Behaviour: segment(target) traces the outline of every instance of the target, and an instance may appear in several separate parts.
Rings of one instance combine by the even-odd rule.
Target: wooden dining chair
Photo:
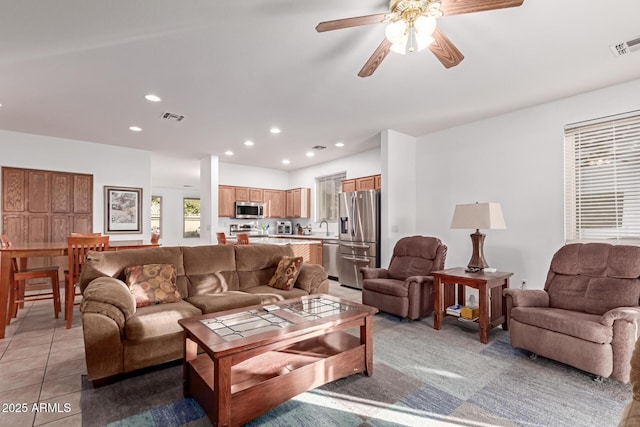
[[[17,258],[12,258],[11,263],[10,296],[10,318],[15,318],[19,309],[25,302],[29,302],[49,299],[53,300],[54,312],[56,320],[61,310],[59,278],[59,270],[58,266],[48,266],[36,268],[20,268]],[[26,281],[33,279],[49,279],[51,286],[51,292],[47,292],[43,293],[39,292],[35,295],[26,295]],[[12,244],[6,235],[0,235],[0,243],[2,248],[9,248]]]
[[[73,307],[76,295],[80,295],[80,293],[76,293],[76,285],[79,281],[80,276],[85,260],[88,251],[104,251],[108,250],[109,244],[109,236],[91,235],[72,235],[67,238],[68,248],[68,260],[69,264],[66,272],[65,285],[65,310],[66,328],[69,329],[72,323]]]
[[[217,239],[217,243],[220,245],[227,244],[226,236],[225,233],[221,232],[217,232],[219,233],[216,233]]]
[[[237,239],[237,244],[240,245],[246,245],[250,244],[249,237],[247,233],[239,233],[236,235]]]

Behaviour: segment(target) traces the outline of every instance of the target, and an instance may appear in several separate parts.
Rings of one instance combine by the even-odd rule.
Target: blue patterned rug
[[[597,383],[586,373],[544,358],[530,360],[527,354],[510,346],[507,333],[498,328],[491,331],[489,345],[479,343],[477,327],[448,317],[440,331],[433,330],[432,317],[416,322],[401,321],[392,315],[378,314],[374,322],[374,372],[372,377],[356,374],[302,394],[250,422],[247,426],[459,426],[540,426],[561,427],[590,426],[599,427],[616,426],[624,407],[631,398],[631,387],[612,380]],[[175,364],[124,379],[113,384],[96,389],[84,377],[81,402],[83,426],[211,426],[210,422],[199,405],[192,399],[182,397],[182,367]]]

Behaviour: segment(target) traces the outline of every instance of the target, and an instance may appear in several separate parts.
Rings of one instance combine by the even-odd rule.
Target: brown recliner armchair
[[[360,270],[363,276],[362,303],[368,305],[376,307],[382,311],[414,320],[432,313],[434,308],[433,295],[433,278],[430,273],[444,268],[447,248],[438,238],[421,236],[403,237],[396,243],[388,269],[364,267]]]
[[[554,253],[544,288],[532,290],[505,289],[511,345],[572,366],[600,377],[610,377],[622,382],[629,382],[630,361],[640,330],[640,247],[600,243],[568,244]]]

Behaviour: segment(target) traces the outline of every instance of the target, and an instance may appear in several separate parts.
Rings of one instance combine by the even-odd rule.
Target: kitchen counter
[[[310,240],[308,239],[315,240],[338,240],[340,236],[336,235],[332,235],[326,236],[323,232],[322,234],[302,235],[269,235],[269,238],[286,239],[301,239]]]
[[[303,236],[308,238],[306,239],[297,239],[290,236],[285,237],[265,237],[261,238],[251,239],[251,244],[267,244],[284,245],[288,244],[297,245],[303,245],[322,244],[322,239],[317,239],[313,236]],[[313,240],[309,240],[310,237]]]

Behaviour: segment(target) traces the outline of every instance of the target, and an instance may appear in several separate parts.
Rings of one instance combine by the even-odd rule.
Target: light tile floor
[[[81,322],[78,306],[74,307],[73,325],[71,329],[65,329],[64,313],[60,313],[59,319],[54,319],[51,300],[46,300],[26,304],[6,330],[5,338],[0,341],[0,426],[44,426],[51,427],[58,426],[73,427],[82,425],[80,404],[81,386],[81,376],[86,370]],[[361,291],[345,287],[334,281],[330,281],[329,294],[361,303]]]

